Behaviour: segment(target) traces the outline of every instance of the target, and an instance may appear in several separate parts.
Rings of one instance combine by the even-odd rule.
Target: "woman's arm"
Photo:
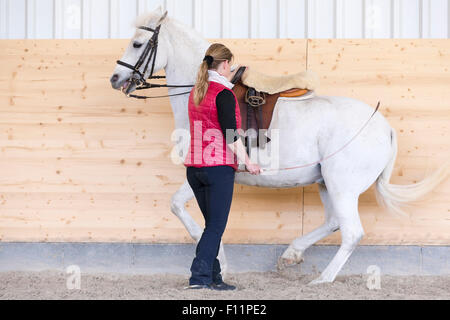
[[[232,129],[234,133],[237,127],[236,125],[235,104],[233,93],[226,89],[224,89],[220,92],[219,92],[216,98],[216,105],[218,116],[218,120],[221,127],[222,132],[225,138],[227,138],[226,142],[227,144],[236,141],[239,137],[236,136],[232,137],[227,137],[226,132],[227,129]]]
[[[245,164],[247,169],[253,174],[257,174],[260,173],[260,167],[256,164],[251,163],[242,141],[238,135],[226,135],[226,130],[231,129],[236,133],[236,116],[234,111],[235,109],[235,100],[233,95],[228,89],[224,89],[217,95],[216,100],[216,105],[218,114],[218,118],[223,134],[226,139],[226,143],[230,148],[236,155],[240,162]]]
[[[244,163],[248,171],[252,174],[260,174],[262,171],[259,165],[251,162],[245,149],[245,147],[242,142],[242,139],[239,138],[238,140],[232,143],[228,144],[230,148],[236,155],[239,160]]]
[[[236,141],[227,144],[230,148],[236,155],[240,162],[245,164],[246,166],[250,164],[250,160],[246,151],[245,147],[242,142],[242,139],[238,138]]]

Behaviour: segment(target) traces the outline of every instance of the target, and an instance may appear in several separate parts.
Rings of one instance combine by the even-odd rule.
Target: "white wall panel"
[[[82,28],[83,38],[109,38],[110,18],[109,11],[110,9],[109,4],[110,4],[109,0],[97,0],[93,1],[89,0],[83,0],[82,7],[82,20],[83,24]]]
[[[420,0],[394,0],[399,2],[399,8],[396,14],[398,15],[396,21],[398,21],[399,27],[399,38],[420,38],[421,28]]]
[[[223,38],[250,38],[250,31],[249,18],[250,14],[249,12],[250,4],[249,0],[228,0],[223,2]]]
[[[398,20],[394,18],[394,4],[398,5],[398,2],[395,0],[363,0],[364,14],[364,23],[363,30],[364,38],[391,38],[393,34],[394,22],[397,22]],[[399,37],[398,35],[393,37]]]
[[[118,38],[131,38],[135,31],[134,21],[135,21],[137,14],[137,2],[128,0],[118,0],[116,6],[118,13],[115,14],[118,15],[118,19],[112,21],[112,23],[117,23],[118,26],[117,35]]]
[[[0,39],[4,39],[8,38],[8,18],[9,18],[7,2],[6,0],[0,0]]]
[[[144,14],[157,8],[160,4],[163,9],[167,8],[166,7],[166,1],[162,0],[137,0],[137,5],[138,15]]]
[[[336,38],[364,38],[364,12],[363,1],[359,0],[336,0]]]
[[[176,0],[166,0],[166,9],[168,10],[168,14],[172,17],[189,26],[192,27],[194,26],[194,12],[193,8],[195,2],[198,6],[199,1],[189,0],[182,0],[184,1]],[[204,12],[204,14],[209,14],[208,12]]]
[[[279,38],[305,38],[307,33],[307,23],[306,0],[284,0],[280,2],[279,26],[280,30]]]
[[[194,25],[195,29],[201,32],[205,38],[222,38],[222,0],[195,0],[194,17]]]
[[[250,0],[250,38],[279,38],[279,27],[278,22],[279,14],[278,5],[279,1],[275,0]]]
[[[26,15],[26,0],[16,0],[12,1],[8,0],[6,7],[8,17],[7,22],[8,37],[13,39],[20,38],[27,38],[27,29],[26,24],[27,26]]]
[[[82,15],[81,17],[82,9],[82,0],[55,0],[55,13],[56,17],[55,30],[56,34],[61,35],[57,38],[82,38]]]
[[[30,38],[52,38],[54,31],[54,23],[53,19],[54,15],[54,0],[34,0],[32,1],[28,0],[29,6],[28,14],[28,18],[32,20],[34,24],[28,24],[28,31],[29,29],[28,36]],[[34,2],[32,12],[31,10],[30,4]]]
[[[450,11],[450,1],[446,0],[423,0],[422,8],[422,32],[424,38],[444,38],[448,37],[449,32],[450,28],[449,19]]]
[[[134,32],[133,25],[136,16],[153,10],[159,5],[168,10],[169,16],[195,28],[207,38],[371,38],[449,38],[450,28],[450,0],[0,0],[0,38],[130,38]]]
[[[336,0],[314,0],[312,1],[308,1],[308,36],[311,38],[335,38],[336,36],[335,28],[336,24]]]

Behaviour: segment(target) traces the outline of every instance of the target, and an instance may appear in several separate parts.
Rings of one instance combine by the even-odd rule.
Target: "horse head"
[[[149,14],[137,18],[136,23],[136,30],[125,51],[120,60],[117,61],[117,64],[110,79],[111,84],[113,88],[122,90],[124,93],[129,94],[135,90],[137,86],[157,72],[163,69],[167,64],[167,60],[169,47],[163,23],[167,16],[167,10],[163,13],[160,5],[158,8]]]

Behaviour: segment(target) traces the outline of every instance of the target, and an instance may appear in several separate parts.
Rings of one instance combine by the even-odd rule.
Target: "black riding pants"
[[[197,202],[205,220],[205,227],[200,240],[197,245],[196,250],[196,255],[192,263],[190,270],[192,274],[189,280],[189,284],[203,284],[220,283],[222,279],[220,274],[221,270],[217,257],[220,245],[222,235],[225,229],[232,200],[234,184],[235,174],[233,167],[226,165],[220,165],[209,167],[186,167],[187,179],[195,195]]]

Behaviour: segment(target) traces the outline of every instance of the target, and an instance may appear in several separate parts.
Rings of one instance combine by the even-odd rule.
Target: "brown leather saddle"
[[[246,86],[241,80],[242,75],[246,69],[246,66],[240,67],[231,81],[234,85],[233,90],[239,103],[241,118],[241,127],[245,134],[244,143],[249,154],[251,147],[265,148],[265,146],[271,139],[264,134],[260,132],[260,128],[263,132],[269,128],[272,118],[275,105],[279,97],[297,97],[303,95],[309,91],[305,89],[294,88],[272,94],[260,91],[258,91],[254,88]],[[263,134],[262,138],[259,134]]]

